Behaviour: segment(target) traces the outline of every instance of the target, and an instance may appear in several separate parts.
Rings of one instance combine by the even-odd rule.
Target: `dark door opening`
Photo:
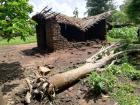
[[[74,26],[65,24],[59,24],[61,28],[61,35],[65,37],[68,41],[72,41],[74,42],[77,41],[75,42],[80,41],[85,41],[85,36],[83,31],[82,31],[78,28]]]

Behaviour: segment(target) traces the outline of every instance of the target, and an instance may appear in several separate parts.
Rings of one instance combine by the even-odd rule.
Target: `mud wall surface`
[[[64,49],[71,46],[69,42],[66,38],[62,36],[60,31],[61,31],[60,25],[59,25],[55,19],[51,19],[51,20],[46,21],[46,41],[47,49],[52,51],[62,49]]]

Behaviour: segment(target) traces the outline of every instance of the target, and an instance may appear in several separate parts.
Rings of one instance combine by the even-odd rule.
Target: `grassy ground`
[[[21,40],[21,38],[19,37],[14,38],[16,39],[11,39],[8,43],[7,39],[4,39],[0,38],[0,46],[7,45],[17,45],[22,44],[35,43],[36,41],[36,36],[29,36],[31,37],[27,37],[26,41]]]

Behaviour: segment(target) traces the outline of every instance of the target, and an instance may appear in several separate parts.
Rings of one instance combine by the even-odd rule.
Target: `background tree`
[[[140,42],[140,0],[131,0],[131,3],[130,1],[126,9],[126,12],[129,18],[130,19],[135,23],[139,25],[139,28],[137,32],[138,34],[139,40]]]
[[[77,6],[73,12],[74,17],[78,18],[78,14],[79,14],[78,10]]]
[[[35,23],[30,19],[29,14],[30,13],[32,12],[32,6],[28,4],[28,1],[30,0],[1,0],[0,5],[0,37],[7,38],[8,40],[8,41],[13,38],[17,36],[21,36],[21,39],[25,40],[27,38],[25,37],[33,34],[33,29],[34,25],[31,25]]]
[[[122,6],[121,4],[119,8],[121,9],[119,10],[125,12],[128,6],[131,2],[133,0],[124,0]]]
[[[126,9],[126,12],[128,16],[131,20],[134,20],[132,21],[138,24],[140,24],[140,0],[131,0],[131,1],[128,5]]]
[[[125,24],[123,25],[128,24],[132,23],[130,22],[126,13],[122,11],[118,11],[117,10],[113,11],[111,16],[109,18],[110,21],[111,19],[112,25],[122,25]]]
[[[107,11],[111,10],[115,8],[112,2],[112,0],[85,0],[88,2],[86,4],[88,16],[93,16]]]
[[[113,11],[111,16],[110,16],[108,20],[110,20],[108,21],[112,23],[112,25],[117,25],[121,27],[129,26],[134,25],[134,24],[131,19],[129,19],[127,15],[126,10],[128,6],[132,0],[124,0],[122,5],[120,5],[119,10],[115,10]]]

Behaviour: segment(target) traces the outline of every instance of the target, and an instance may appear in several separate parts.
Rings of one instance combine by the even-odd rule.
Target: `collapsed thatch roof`
[[[42,14],[38,14],[34,16],[33,17],[34,20],[42,19],[43,17],[43,20],[47,20],[45,21],[52,19],[56,19],[58,23],[66,24],[74,26],[78,28],[83,31],[84,31],[91,27],[92,25],[93,27],[95,23],[96,25],[99,21],[104,19],[108,17],[111,13],[110,10],[109,12],[105,12],[101,14],[94,16],[83,18],[68,17],[68,16],[62,14],[58,14],[56,13],[44,15]]]

